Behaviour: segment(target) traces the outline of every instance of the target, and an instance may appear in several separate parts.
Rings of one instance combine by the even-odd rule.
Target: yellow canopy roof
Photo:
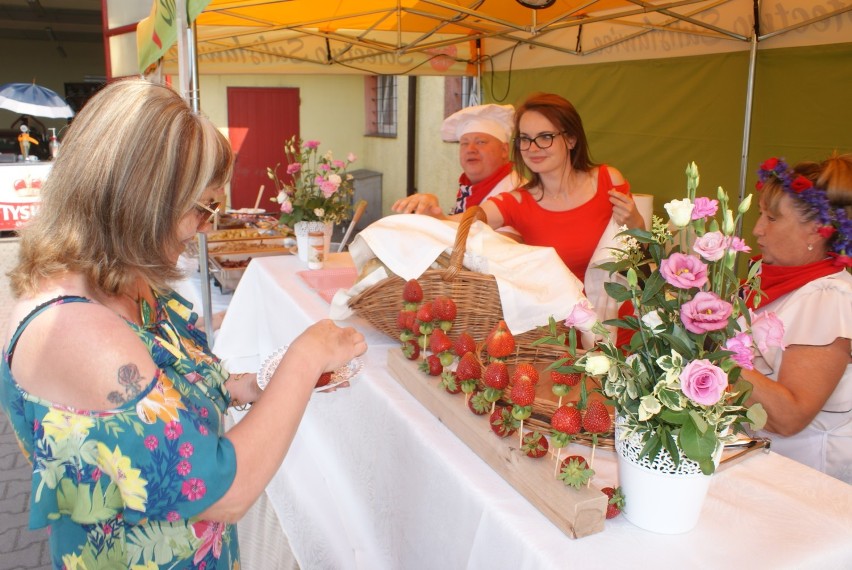
[[[479,71],[545,67],[570,63],[656,57],[748,49],[753,27],[754,0],[555,0],[549,8],[534,10],[511,0],[211,0],[197,18],[198,66],[199,73],[354,73],[474,75]],[[803,27],[803,20],[791,16],[787,21],[765,17],[762,33]],[[763,0],[763,5],[808,5],[807,0]],[[174,70],[177,57],[173,48],[165,57],[166,70]],[[843,0],[844,6],[829,14],[813,14],[822,18],[852,9],[852,3]],[[810,19],[810,11],[798,11]]]

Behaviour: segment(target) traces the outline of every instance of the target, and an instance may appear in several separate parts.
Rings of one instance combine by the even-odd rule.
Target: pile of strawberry
[[[532,415],[540,372],[531,362],[517,362],[510,376],[507,359],[515,353],[516,341],[504,321],[500,320],[487,336],[483,345],[483,362],[477,355],[476,340],[466,331],[461,331],[453,342],[448,335],[458,314],[455,302],[444,295],[425,300],[421,284],[413,278],[404,284],[402,309],[397,314],[403,353],[408,359],[420,360],[419,369],[429,376],[440,377],[439,385],[451,394],[464,393],[467,406],[475,415],[489,414],[490,429],[502,439],[518,433],[518,447],[530,458],[543,458],[551,448],[555,449],[556,476],[568,486],[578,488],[588,484],[595,473],[592,467],[598,437],[612,432],[612,421],[604,402],[589,398],[580,374],[559,371],[574,364],[572,356],[568,352],[548,367],[553,391],[560,401],[551,419],[552,431],[548,434],[536,429],[524,431],[524,421]],[[584,432],[592,435],[592,460],[588,461],[582,456],[572,455],[560,460],[561,451],[579,434]],[[625,502],[619,488],[606,487],[602,490],[608,497],[607,519],[616,516]],[[577,385],[581,386],[580,399],[563,404],[562,400]]]

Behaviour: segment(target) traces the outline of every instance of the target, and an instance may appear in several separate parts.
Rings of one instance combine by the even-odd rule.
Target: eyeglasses
[[[194,207],[199,216],[203,217],[203,223],[212,223],[219,210],[221,203],[217,201],[212,201],[207,204],[204,204],[200,202],[195,203]]]
[[[560,135],[565,134],[566,131],[562,131],[555,133],[543,133],[533,138],[530,138],[522,135],[515,139],[515,144],[519,150],[524,151],[529,150],[533,142],[540,149],[546,149],[551,147],[555,138]]]

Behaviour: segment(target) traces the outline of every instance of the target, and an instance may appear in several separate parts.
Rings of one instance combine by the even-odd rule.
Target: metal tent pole
[[[754,23],[750,49],[745,111],[744,116],[743,138],[741,154],[741,163],[739,185],[739,197],[740,203],[745,197],[745,186],[748,164],[751,120],[753,107],[753,101],[756,66],[756,58],[758,43],[760,24],[760,0],[753,0]],[[741,220],[738,228],[736,228],[739,235],[741,232]]]

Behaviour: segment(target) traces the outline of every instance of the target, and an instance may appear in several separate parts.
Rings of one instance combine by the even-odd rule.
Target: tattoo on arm
[[[141,392],[142,380],[139,370],[135,364],[130,363],[120,367],[118,371],[117,379],[123,390],[118,390],[110,392],[107,397],[109,402],[118,405],[125,403],[135,397]]]

